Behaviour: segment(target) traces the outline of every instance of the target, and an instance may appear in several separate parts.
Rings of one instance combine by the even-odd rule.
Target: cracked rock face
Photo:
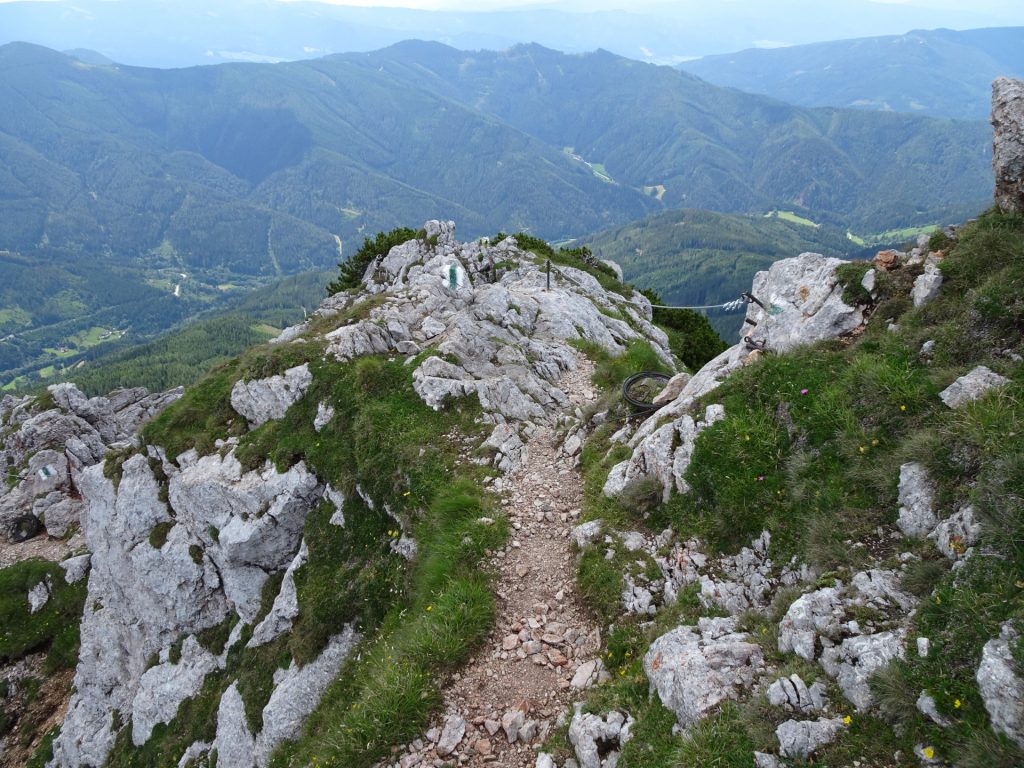
[[[299,548],[305,518],[312,507],[322,497],[323,487],[302,462],[279,474],[269,464],[262,470],[243,474],[239,463],[231,452],[222,457],[218,454],[202,457],[171,477],[169,487],[170,502],[177,513],[177,519],[214,562],[223,580],[225,594],[244,621],[251,622],[259,611],[261,589],[269,573],[286,568]]]
[[[113,710],[130,713],[149,659],[186,633],[193,633],[222,621],[229,606],[223,595],[221,580],[205,554],[198,564],[189,553],[190,537],[184,525],[173,526],[162,549],[156,550],[149,542],[149,531],[158,523],[170,521],[166,504],[160,500],[160,489],[145,458],[137,455],[124,462],[122,479],[117,491],[98,465],[81,472],[80,488],[85,500],[82,526],[92,556],[88,596],[81,626],[81,646],[74,691],[60,736],[54,743],[54,765],[102,765],[116,735],[111,728]]]
[[[48,535],[62,537],[79,521],[82,505],[75,487],[78,473],[86,467],[102,461],[109,447],[131,442],[142,425],[181,396],[181,388],[153,395],[143,388],[116,390],[105,397],[87,398],[74,384],[64,383],[48,388],[56,407],[40,411],[35,397],[17,398],[7,395],[0,402],[0,465],[16,468],[20,479],[14,487],[0,486],[0,535],[9,536],[8,527],[15,518],[31,513],[42,521]]]
[[[201,647],[194,636],[190,635],[183,643],[179,662],[172,663],[166,650],[161,655],[161,663],[147,670],[141,677],[131,708],[132,738],[134,746],[140,746],[148,740],[156,723],[170,723],[182,701],[195,695],[201,687],[206,675],[218,667],[217,658]]]
[[[1000,76],[994,80],[992,87],[992,105],[991,122],[993,126],[993,168],[995,179],[995,201],[999,208],[1006,212],[1024,212],[1024,81]]]
[[[327,687],[335,678],[345,661],[360,640],[360,634],[347,625],[343,632],[330,638],[327,646],[317,659],[301,668],[294,662],[285,670],[278,670],[274,677],[275,689],[263,710],[263,728],[257,736],[251,762],[245,763],[245,768],[265,768],[275,747],[283,741],[297,738],[306,719],[314,710]]]
[[[808,714],[822,710],[829,703],[825,693],[825,687],[819,680],[808,687],[799,675],[794,674],[788,677],[781,677],[771,684],[766,693],[769,704],[782,707],[789,711],[804,714]]]
[[[725,700],[738,698],[740,693],[750,688],[763,666],[763,655],[759,646],[749,641],[746,633],[736,631],[737,619],[701,618],[696,626],[681,626],[661,636],[653,642],[644,658],[644,668],[650,682],[652,692],[656,691],[663,705],[675,713],[680,728],[688,728]]]
[[[83,531],[92,554],[88,596],[82,624],[82,643],[73,696],[62,731],[54,746],[54,766],[102,765],[113,742],[112,712],[133,713],[133,739],[141,744],[156,723],[173,714],[171,706],[198,691],[207,672],[223,663],[186,642],[179,664],[146,669],[148,659],[182,637],[222,622],[232,611],[251,623],[258,612],[262,587],[270,572],[284,569],[295,560],[306,515],[324,492],[316,477],[300,464],[281,474],[271,467],[244,474],[232,452],[199,458],[180,471],[169,464],[169,499],[176,514],[173,518],[145,456],[137,455],[126,460],[117,490],[98,464],[81,472],[80,486],[84,502]],[[273,635],[288,619],[288,595],[283,596],[280,611],[269,618],[260,636]],[[150,542],[150,531],[159,523],[172,524],[160,549]]]

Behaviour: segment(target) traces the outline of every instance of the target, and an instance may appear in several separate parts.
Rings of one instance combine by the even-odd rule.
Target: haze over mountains
[[[991,0],[970,4],[945,0],[915,0],[898,4],[856,0],[829,0],[826,13],[820,0],[643,1],[628,4],[630,11],[615,10],[627,4],[614,2],[557,0],[540,7],[510,0],[500,3],[439,2],[435,7],[460,10],[414,10],[418,0],[406,0],[409,8],[349,7],[321,2],[278,2],[274,0],[173,0],[58,0],[54,2],[0,2],[0,42],[29,41],[60,50],[90,48],[123,64],[168,67],[236,61],[274,61],[313,58],[332,53],[375,50],[409,38],[437,41],[462,49],[502,49],[530,41],[573,53],[601,48],[632,58],[664,63],[759,46],[789,45],[844,38],[903,33],[908,29],[941,27],[964,28],[1024,23],[1024,10],[1013,0]]]
[[[711,82],[769,96],[802,106],[830,106],[895,111],[971,120],[986,119],[990,108],[992,80],[998,76],[1024,76],[1024,26],[955,31],[947,29],[917,30],[904,35],[833,41],[768,50],[751,49],[683,63],[681,68]]]

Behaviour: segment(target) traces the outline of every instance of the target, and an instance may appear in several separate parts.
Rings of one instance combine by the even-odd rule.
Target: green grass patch
[[[769,213],[765,217],[774,217],[781,220],[807,227],[818,228],[820,225],[811,220],[801,216],[791,211],[785,211],[777,210]]]
[[[48,671],[74,666],[77,660],[78,630],[86,593],[85,580],[70,585],[65,582],[63,570],[55,563],[34,559],[21,562],[0,571],[0,664],[15,661],[30,653],[48,649],[52,655],[46,665]],[[41,583],[48,583],[50,587],[50,598],[35,614],[31,614],[27,597],[29,590]]]
[[[436,682],[440,673],[461,663],[486,636],[492,624],[495,609],[487,575],[478,568],[484,555],[503,544],[508,531],[502,520],[482,524],[479,519],[487,510],[486,502],[471,484],[463,482],[438,491],[425,515],[414,525],[420,552],[407,579],[405,594],[391,596],[392,604],[374,638],[366,642],[359,655],[328,690],[320,706],[307,723],[300,741],[281,746],[272,762],[272,766],[370,766],[389,753],[391,746],[419,736],[442,699]]]

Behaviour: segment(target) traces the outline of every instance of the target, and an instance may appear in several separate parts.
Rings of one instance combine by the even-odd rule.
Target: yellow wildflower
[[[927,746],[923,748],[922,753],[926,758],[930,760],[934,758],[935,754],[935,749],[931,746]]]
[[[847,726],[851,725],[852,721],[852,717],[850,715],[846,715],[843,719],[843,723]]]

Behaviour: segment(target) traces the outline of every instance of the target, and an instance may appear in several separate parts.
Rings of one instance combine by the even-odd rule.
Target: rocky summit
[[[209,453],[192,448],[174,455],[150,440],[119,460],[115,472],[99,464],[82,468],[75,483],[81,495],[81,527],[92,563],[74,694],[54,749],[53,766],[103,765],[123,728],[130,732],[130,744],[141,748],[159,725],[171,722],[182,703],[202,693],[206,677],[229,668],[229,649],[239,643],[255,649],[285,639],[303,610],[294,581],[311,555],[303,531],[316,505],[329,504],[339,527],[351,524],[350,499],[301,461],[283,470],[269,461],[248,469],[238,458],[245,436],[223,434]],[[368,268],[362,292],[329,298],[306,325],[285,330],[274,346],[346,363],[367,355],[401,356],[406,361],[415,393],[432,409],[466,397],[478,403],[480,423],[492,425],[479,444],[501,474],[490,481],[496,490],[510,487],[503,478],[524,464],[530,439],[546,428],[580,423],[579,397],[565,383],[584,359],[574,344],[590,344],[610,355],[621,354],[628,344],[644,341],[665,365],[673,364],[665,333],[651,323],[650,303],[636,292],[610,293],[591,272],[563,265],[549,273],[510,238],[496,244],[456,242],[452,223],[427,222],[423,237],[396,247]],[[279,668],[261,712],[262,728],[253,728],[237,684],[227,686],[216,705],[216,731],[210,742],[187,745],[191,756],[216,750],[219,765],[265,766],[280,741],[293,738],[361,639],[358,620],[339,627],[312,661]],[[310,361],[264,378],[240,379],[231,386],[229,404],[249,431],[280,419],[311,393]],[[212,650],[196,639],[228,621],[232,629],[220,648]],[[330,428],[332,405],[316,402],[316,429]],[[415,556],[417,542],[403,535],[391,557]],[[367,507],[387,506],[358,485],[351,492]],[[566,455],[570,467],[584,433],[580,434]],[[408,521],[394,520],[395,529],[408,527]]]

